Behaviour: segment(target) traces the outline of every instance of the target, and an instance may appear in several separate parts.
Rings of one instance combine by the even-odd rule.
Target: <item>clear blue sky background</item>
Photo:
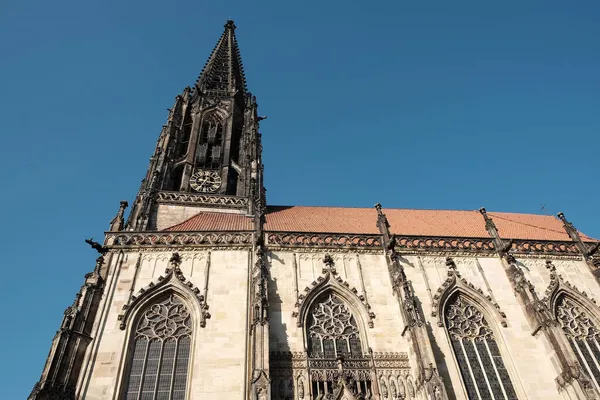
[[[600,148],[600,3],[596,1],[378,1],[211,1],[77,1],[5,0],[0,3],[0,115],[2,138],[0,165],[3,177],[1,246],[3,287],[0,293],[3,320],[0,332],[0,398],[10,400],[24,399],[38,379],[64,308],[71,304],[86,272],[92,270],[96,254],[82,240],[91,236],[100,241],[121,199],[133,200],[175,95],[195,80],[222,31],[225,19],[234,18],[250,89],[258,97],[261,113],[269,116],[262,124],[269,204],[329,205],[370,207],[375,203],[401,208],[474,209],[485,206],[490,210],[532,213],[564,211],[581,231],[600,238],[598,153]]]

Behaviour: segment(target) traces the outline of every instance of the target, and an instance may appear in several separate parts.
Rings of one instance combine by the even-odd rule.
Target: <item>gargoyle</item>
[[[86,239],[85,242],[87,243],[94,249],[99,253],[102,255],[104,255],[107,253],[108,249],[104,246],[97,242],[93,241],[93,238],[89,238],[91,239]]]

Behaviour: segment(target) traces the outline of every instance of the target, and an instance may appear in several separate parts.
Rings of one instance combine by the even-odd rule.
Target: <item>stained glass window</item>
[[[335,358],[340,355],[347,356],[362,356],[362,352],[356,320],[342,300],[330,293],[319,302],[313,306],[309,319],[308,329],[309,345],[309,351],[311,355],[319,357],[330,358]]]
[[[478,400],[516,400],[517,397],[501,356],[493,333],[482,313],[459,294],[455,294],[449,301],[445,311],[445,320],[451,343],[469,399]]]
[[[364,360],[357,322],[347,305],[337,296],[333,292],[328,292],[319,298],[312,307],[309,314],[307,324],[307,335],[309,356],[311,360],[312,382],[311,389],[313,397],[319,399],[332,396],[338,383],[336,377],[338,372],[336,360],[339,356],[356,361]],[[352,377],[352,382],[348,384],[367,398],[371,398],[372,394],[370,375],[359,369],[353,369],[352,364],[344,364],[344,370],[348,377]]]
[[[556,314],[557,319],[565,334],[580,364],[585,370],[597,389],[600,390],[600,332],[592,320],[588,315],[583,308],[569,298],[563,295],[559,299],[557,303]]]
[[[142,315],[135,329],[127,379],[126,400],[185,400],[192,328],[190,313],[180,299],[173,294],[165,299],[150,306]]]

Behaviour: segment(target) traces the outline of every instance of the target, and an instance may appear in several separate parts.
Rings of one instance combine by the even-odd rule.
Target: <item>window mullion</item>
[[[485,380],[487,386],[491,396],[494,400],[496,399],[489,381],[488,375],[488,371],[486,370],[485,366],[482,361],[476,343],[476,339],[472,339],[474,351],[484,376]],[[482,340],[484,339],[478,338]]]
[[[173,396],[174,392],[174,386],[176,370],[177,362],[177,356],[179,349],[179,343],[180,341],[181,340],[177,339],[173,357],[173,364],[171,376],[171,380],[169,394],[169,398],[170,400]]]
[[[590,357],[594,362],[596,367],[600,372],[600,366],[598,362],[591,349],[587,340],[582,340],[583,344],[584,342],[590,355]],[[599,386],[600,382],[596,382],[596,380],[593,373],[590,367],[590,379],[591,379],[595,382],[596,386],[600,390]],[[597,344],[596,340],[594,338],[594,342]]]
[[[600,345],[598,341],[598,339],[594,334],[593,339],[593,341],[596,348],[600,351]],[[592,351],[592,357],[596,362],[598,366],[598,360],[594,356]],[[600,382],[596,382],[597,386],[600,386]],[[595,381],[597,380],[593,377],[590,378]],[[600,371],[600,368],[599,369]]]
[[[151,340],[147,340],[145,353],[142,370],[141,371],[140,384],[138,392],[137,400],[141,400],[143,386],[146,369],[148,360],[150,343],[151,343]]]
[[[158,385],[160,376],[162,359],[164,354],[165,340],[161,341],[161,347],[158,360],[157,371],[155,380],[154,389],[153,399],[156,399],[158,390]]]
[[[460,338],[462,339],[459,340],[462,351],[464,355],[465,361],[467,365],[467,367],[476,391],[479,399],[482,400],[482,397],[479,390],[478,385],[471,367],[466,349],[464,348],[463,341],[464,339]]]
[[[496,361],[488,345],[487,340],[483,340],[484,343],[491,362],[495,372],[497,378],[504,396],[504,398],[508,400],[508,396],[504,387],[504,382],[503,382],[496,365]]]
[[[588,363],[584,355],[582,350],[579,345],[578,341],[574,338],[573,337],[572,342],[574,345],[575,349],[578,353],[582,362],[584,363],[584,366],[588,373],[588,374],[594,383],[597,389],[600,390],[599,385],[598,387],[598,382],[595,381],[591,368]]]

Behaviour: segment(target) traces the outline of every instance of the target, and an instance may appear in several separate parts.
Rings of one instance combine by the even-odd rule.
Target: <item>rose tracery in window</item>
[[[329,358],[334,358],[339,355],[347,355],[362,356],[359,336],[359,332],[355,318],[343,301],[333,294],[331,292],[319,302],[312,307],[309,322],[308,334],[310,341],[310,351],[313,356]]]
[[[355,318],[346,304],[332,292],[327,292],[318,299],[312,306],[308,315],[307,328],[308,348],[311,367],[311,389],[313,398],[328,398],[332,396],[339,384],[339,374],[336,358],[349,359],[348,363],[344,362],[344,376],[349,377],[353,380],[350,384],[355,392],[369,398],[372,394],[370,375],[363,369],[352,367],[352,362],[360,362],[364,360],[358,326]]]
[[[580,364],[586,371],[588,375],[593,381],[596,388],[600,391],[600,332],[590,317],[582,307],[564,295],[559,298],[557,304],[556,313],[556,317],[572,348]]]

